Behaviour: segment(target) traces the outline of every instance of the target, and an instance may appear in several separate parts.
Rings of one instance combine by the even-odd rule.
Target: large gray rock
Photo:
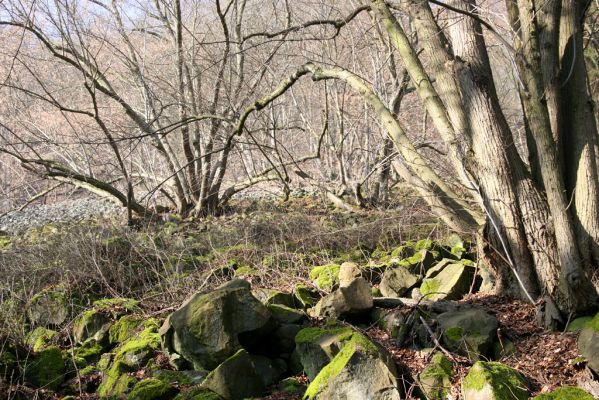
[[[421,282],[423,276],[414,274],[407,268],[401,266],[394,268],[388,268],[384,274],[379,287],[382,295],[386,297],[402,297],[407,294],[409,290]]]
[[[524,400],[528,399],[528,393],[526,381],[522,375],[517,371],[503,364],[496,362],[489,362],[477,361],[471,368],[468,374],[464,379],[462,383],[462,395],[464,400]]]
[[[227,400],[240,400],[252,397],[262,396],[266,388],[264,384],[263,379],[257,371],[252,358],[247,351],[242,349],[226,360],[207,376],[201,386],[210,390],[221,396]]]
[[[348,286],[353,282],[355,278],[361,277],[362,273],[359,267],[355,263],[351,262],[345,262],[340,266],[339,277],[339,283],[340,287],[344,287]]]
[[[473,360],[477,360],[482,356],[486,357],[492,355],[493,345],[498,327],[498,323],[496,318],[477,308],[471,308],[460,310],[447,312],[439,315],[437,318],[442,334],[443,342],[449,350],[453,351],[466,356]]]
[[[578,340],[579,353],[587,359],[587,364],[595,373],[599,373],[599,313],[592,320],[586,323],[585,328],[581,330]]]
[[[446,265],[433,277],[424,279],[420,288],[420,292],[428,300],[458,300],[468,293],[474,276],[474,267],[463,262],[459,262]]]
[[[400,394],[396,380],[397,372],[389,354],[383,349],[369,341],[366,337],[359,333],[354,332],[334,358],[319,373],[312,381],[304,395],[304,399],[341,400],[400,400]]]
[[[309,314],[314,317],[341,318],[365,313],[373,307],[373,300],[370,285],[361,277],[355,279],[346,286],[341,287],[332,293],[326,296],[319,301],[314,308],[309,310]]]
[[[211,370],[241,349],[243,344],[249,344],[257,342],[262,336],[274,328],[269,310],[252,295],[249,282],[240,280],[233,280],[206,294],[196,294],[188,300],[176,311],[167,318],[160,330],[164,350],[171,357],[171,361],[175,366],[180,367],[182,363],[181,358],[192,364],[194,368]]]
[[[353,333],[352,329],[348,327],[337,327],[325,328],[312,327],[305,328],[298,332],[295,338],[296,348],[296,352],[305,372],[309,379],[313,380],[322,368],[330,362],[338,353],[343,346],[344,342],[350,339]]]
[[[69,314],[69,308],[66,294],[63,290],[47,289],[38,293],[32,298],[27,306],[27,314],[33,325],[46,327],[49,326],[56,326],[62,324],[67,318]]]

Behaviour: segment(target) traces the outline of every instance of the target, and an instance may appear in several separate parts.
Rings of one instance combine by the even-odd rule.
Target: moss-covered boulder
[[[439,258],[439,253],[430,251],[426,249],[420,249],[415,254],[410,257],[404,259],[399,262],[399,266],[403,267],[407,269],[414,274],[419,275],[424,275],[428,269],[432,267]]]
[[[26,382],[37,388],[42,388],[52,390],[57,390],[64,380],[65,376],[66,366],[63,353],[57,346],[52,346],[42,350],[34,355],[24,367],[25,377]]]
[[[496,362],[489,362],[477,361],[471,368],[468,374],[464,379],[462,383],[462,395],[464,400],[524,400],[528,399],[528,393],[526,381],[522,375],[517,371],[503,364]]]
[[[58,334],[57,332],[40,326],[36,328],[26,336],[26,344],[33,349],[34,352],[38,352],[47,347],[51,346],[54,340]]]
[[[158,379],[150,378],[138,382],[127,396],[126,400],[169,400],[175,397],[178,392],[178,390],[172,386]]]
[[[420,288],[420,292],[426,299],[435,301],[438,300],[458,300],[468,293],[474,276],[474,266],[461,262],[446,265],[442,270],[432,278],[425,278]]]
[[[443,400],[447,398],[451,388],[451,381],[454,375],[454,370],[453,365],[449,359],[441,353],[437,353],[433,355],[430,364],[418,375],[418,383],[420,388],[428,400]]]
[[[470,308],[461,310],[447,312],[439,315],[437,319],[440,328],[442,332],[442,338],[443,342],[448,349],[468,357],[472,360],[478,360],[481,356],[486,357],[491,356],[493,351],[493,345],[498,327],[498,323],[496,318],[488,314],[484,310],[477,308]]]
[[[533,400],[593,400],[594,398],[591,394],[579,388],[566,386],[557,389],[549,393],[542,394],[534,397]]]
[[[254,289],[253,288],[252,293],[260,302],[266,306],[273,305],[273,304],[286,306],[289,307],[295,307],[295,300],[293,295],[288,293],[272,289],[262,288]]]
[[[297,284],[294,288],[293,294],[296,306],[306,309],[314,306],[320,297],[317,291],[312,289],[305,285],[301,284]]]
[[[578,340],[579,353],[587,360],[588,365],[595,373],[599,373],[599,313],[590,321],[588,321],[585,328],[581,330]]]
[[[309,385],[304,395],[304,399],[323,399],[332,400],[351,399],[400,400],[400,394],[397,386],[395,365],[386,351],[377,346],[360,333],[353,332],[342,348],[330,362],[318,374]]]
[[[225,399],[230,400],[240,400],[263,395],[266,389],[262,378],[257,371],[250,355],[246,350],[241,349],[222,363],[207,376],[202,386],[216,393]]]
[[[340,264],[326,264],[328,265],[317,266],[312,269],[309,274],[310,278],[318,288],[328,292],[332,291],[339,283],[339,278]]]
[[[92,339],[98,342],[105,342],[108,338],[109,329],[112,324],[112,320],[109,314],[93,309],[82,312],[74,321],[72,329],[72,334],[75,342],[81,344],[87,340]]]
[[[363,278],[359,277],[354,279],[350,284],[341,287],[324,297],[311,309],[308,312],[311,316],[321,318],[349,318],[367,313],[373,307],[373,299],[370,285]]]
[[[69,314],[69,308],[68,296],[65,290],[57,288],[46,289],[38,293],[31,299],[27,305],[27,316],[33,325],[47,327],[60,325],[65,322]]]
[[[131,338],[125,341],[115,348],[114,355],[111,359],[110,365],[103,373],[102,381],[98,389],[98,395],[108,397],[112,396],[117,397],[122,396],[128,392],[138,380],[130,375],[133,372],[145,367],[154,356],[160,345],[160,336],[158,333],[158,324],[156,320],[149,320],[144,322],[143,329]]]
[[[388,268],[383,275],[379,288],[382,295],[388,297],[402,297],[406,295],[410,289],[419,284],[423,276],[414,274],[404,267],[400,266],[393,268]]]
[[[403,245],[399,246],[392,250],[390,256],[393,258],[400,259],[404,259],[413,256],[415,252],[414,246],[414,242],[408,242]]]
[[[93,339],[89,339],[81,345],[73,348],[72,353],[76,359],[80,359],[85,360],[86,363],[95,363],[99,360],[101,356],[104,351],[104,346],[99,343]]]
[[[233,280],[208,293],[203,294],[199,293],[190,298],[176,311],[167,318],[160,330],[164,350],[169,356],[173,365],[180,369],[185,367],[186,362],[196,369],[204,369],[211,370],[230,357],[244,346],[250,346],[256,343],[275,327],[268,309],[252,295],[249,283],[241,280]]]
[[[303,367],[305,372],[309,379],[314,379],[320,370],[331,361],[347,341],[352,338],[353,330],[349,327],[331,327],[327,328],[312,327],[305,328],[298,332],[295,338],[296,350],[299,360]]]
[[[152,372],[152,377],[170,385],[177,386],[193,386],[201,384],[207,375],[209,371],[200,370],[202,371],[191,370],[181,371],[165,370],[161,369]]]
[[[143,320],[142,318],[137,316],[131,315],[125,315],[118,319],[115,323],[110,326],[109,331],[109,342],[112,344],[116,344],[121,343],[132,337],[138,327],[142,324]]]

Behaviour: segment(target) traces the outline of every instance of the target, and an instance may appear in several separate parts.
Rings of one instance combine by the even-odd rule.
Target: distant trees
[[[592,280],[599,266],[599,149],[595,113],[584,56],[592,63],[597,46],[595,22],[587,17],[588,0],[507,0],[505,5],[478,5],[472,0],[412,0],[309,4],[235,0],[205,3],[155,0],[143,8],[126,2],[55,0],[47,3],[6,0],[0,7],[3,41],[9,44],[3,54],[2,94],[11,100],[2,105],[1,151],[19,160],[26,168],[53,179],[72,183],[113,197],[137,213],[147,212],[147,199],[158,193],[183,214],[201,215],[219,210],[235,192],[265,180],[278,180],[285,188],[292,179],[320,186],[336,204],[350,208],[383,204],[394,173],[416,189],[445,223],[456,231],[477,234],[487,264],[497,274],[499,290],[529,299],[544,312],[546,325],[554,325],[565,315],[579,314],[597,305],[597,292]],[[505,59],[503,64],[491,60],[491,47]],[[499,95],[499,89],[512,88],[512,101]],[[302,75],[324,84],[307,83]]]

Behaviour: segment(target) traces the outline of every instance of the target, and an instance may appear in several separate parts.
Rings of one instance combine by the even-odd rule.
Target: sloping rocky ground
[[[52,286],[38,293],[26,304],[29,331],[23,344],[5,337],[0,358],[0,390],[10,398],[153,399],[240,399],[253,398],[284,399],[401,399],[408,398],[485,400],[502,399],[592,399],[598,393],[593,374],[598,372],[599,315],[570,321],[569,333],[546,332],[535,326],[532,306],[483,294],[492,284],[466,242],[454,235],[438,242],[428,239],[403,244],[391,250],[370,250],[353,260],[311,267],[308,281],[290,282],[285,291],[265,287],[259,272],[239,263],[230,264],[231,278],[216,288],[198,291],[180,305],[159,310],[144,309],[144,302],[125,298],[97,299],[70,322],[67,289]]]
[[[91,219],[106,218],[117,215],[122,214],[123,208],[107,200],[90,198],[82,198],[84,199],[69,200],[54,204],[45,205],[43,204],[29,206],[19,211],[11,211],[0,216],[0,232],[4,232],[12,235],[20,234],[31,228],[38,228],[50,224],[71,224]]]

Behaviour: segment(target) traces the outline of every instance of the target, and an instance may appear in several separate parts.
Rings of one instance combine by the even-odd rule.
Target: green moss
[[[418,241],[417,241],[414,247],[416,251],[425,250],[430,250],[434,247],[434,242],[430,239],[423,239]]]
[[[235,270],[235,276],[237,277],[241,277],[254,276],[259,274],[258,270],[247,265],[240,265],[242,266],[238,266]]]
[[[420,288],[420,292],[422,296],[429,297],[433,297],[437,292],[438,294],[439,289],[441,286],[441,281],[438,279],[435,278],[431,279],[426,279],[422,284]]]
[[[593,317],[587,316],[584,317],[576,318],[569,323],[567,327],[567,331],[572,332],[576,332],[581,330],[589,326],[593,319]]]
[[[106,299],[102,299],[94,301],[93,306],[95,310],[102,311],[111,311],[115,317],[123,314],[123,311],[131,313],[134,312],[140,312],[139,301],[133,299],[127,298],[110,298]]]
[[[294,377],[290,377],[283,380],[278,384],[278,390],[279,390],[285,393],[296,394],[303,394],[307,388],[302,384],[300,383],[298,379]]]
[[[317,327],[309,327],[311,328],[306,328],[299,331],[295,338],[296,344],[309,343],[315,343],[323,337],[328,336],[338,336],[340,341],[347,340],[350,338],[353,333],[352,329],[348,327],[338,327],[326,329]]]
[[[123,342],[132,336],[134,332],[140,325],[142,321],[138,318],[129,315],[125,315],[119,319],[116,323],[111,326],[109,330],[109,339],[110,343],[119,343]]]
[[[81,358],[89,362],[97,362],[99,359],[103,351],[103,347],[94,339],[90,339],[85,342],[79,347],[76,347],[73,351],[74,356]]]
[[[126,400],[160,400],[172,398],[177,392],[177,390],[171,386],[160,380],[151,378],[138,382],[128,395]]]
[[[431,360],[430,365],[421,372],[418,377],[421,389],[425,392],[427,399],[432,400],[441,400],[446,398],[451,388],[451,380],[454,375],[454,370],[451,361],[441,353],[436,353]]]
[[[199,385],[177,395],[173,400],[224,400],[221,396],[206,388],[200,387]]]
[[[12,239],[10,237],[6,236],[0,236],[0,252],[6,251],[10,249],[13,245]]]
[[[533,398],[533,400],[593,400],[594,398],[591,394],[577,387],[572,387],[566,386],[555,390],[555,391],[548,393],[539,395]]]
[[[315,267],[311,270],[309,275],[311,280],[317,285],[320,289],[330,291],[339,282],[339,278],[340,264],[329,264],[327,265],[319,266]]]
[[[338,354],[334,357],[332,361],[323,368],[308,387],[302,399],[314,399],[323,386],[327,385],[330,381],[340,374],[356,351],[357,347],[355,343],[349,343],[348,345],[344,346]]]
[[[101,398],[112,397],[121,397],[138,381],[133,377],[128,375],[127,372],[130,372],[129,367],[125,364],[117,360],[105,373],[102,382],[98,388],[97,393]]]
[[[394,258],[404,259],[409,257],[413,255],[414,254],[414,250],[412,246],[407,245],[403,245],[394,249],[391,253],[391,257]]]
[[[587,326],[592,328],[596,331],[599,332],[599,313],[597,313],[593,318],[591,321],[589,321]]]
[[[349,334],[345,332],[341,332],[340,342],[345,342],[338,354],[321,370],[308,387],[302,399],[312,399],[319,393],[322,387],[328,384],[331,379],[333,379],[340,374],[354,354],[359,350],[366,352],[368,354],[378,353],[378,349],[375,344],[370,341],[366,336],[358,332],[352,331]]]
[[[25,377],[27,381],[35,387],[56,390],[64,380],[64,375],[66,368],[62,352],[57,346],[52,346],[41,351],[33,357],[33,360],[25,366]]]
[[[444,333],[444,336],[448,339],[452,341],[458,341],[462,339],[464,335],[464,329],[461,327],[458,326],[447,329]],[[472,335],[475,333],[471,333]]]
[[[42,327],[38,327],[28,334],[26,339],[26,343],[32,348],[34,352],[38,352],[47,347],[50,346],[53,340],[57,336],[58,332]]]
[[[312,290],[306,286],[301,284],[297,284],[294,290],[294,294],[295,298],[300,305],[305,308],[312,307],[316,304],[317,294]]]
[[[489,384],[494,394],[494,398],[498,400],[520,399],[524,400],[528,399],[528,393],[526,387],[525,381],[521,374],[515,370],[503,364],[496,362],[488,362],[478,361],[472,367],[462,383],[462,387],[464,391],[470,390],[477,391],[481,391]]]

